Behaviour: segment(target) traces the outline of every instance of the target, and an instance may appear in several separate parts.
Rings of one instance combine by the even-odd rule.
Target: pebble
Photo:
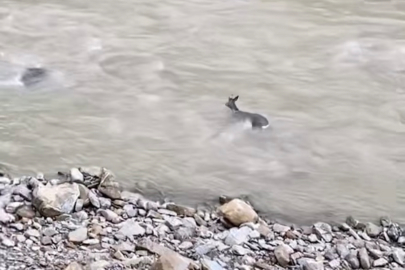
[[[108,221],[112,222],[113,223],[118,223],[119,221],[119,216],[114,212],[108,209],[102,209],[97,212],[102,216]]]
[[[83,244],[90,245],[95,245],[100,243],[101,242],[97,239],[87,239],[83,241]]]
[[[138,210],[134,209],[133,205],[129,204],[128,204],[123,207],[123,208],[126,213],[127,214],[129,218],[135,217],[137,215],[137,211]]]
[[[8,204],[5,209],[7,213],[13,214],[16,213],[17,209],[23,205],[25,204],[22,202],[12,202]]]
[[[239,228],[234,228],[230,229],[229,233],[224,242],[227,245],[231,246],[235,245],[239,245],[247,241],[250,233],[252,232],[252,229],[248,227],[243,227]]]
[[[38,230],[34,229],[28,229],[25,233],[24,235],[27,237],[32,237],[39,238],[40,236],[40,234]]]
[[[358,257],[357,259],[357,255],[358,254],[352,253],[347,256],[346,256],[345,260],[348,262],[352,269],[358,269],[360,267],[360,263]]]
[[[232,252],[237,255],[242,256],[247,255],[245,254],[251,253],[251,251],[239,245],[236,245],[232,246]]]
[[[3,243],[1,244],[7,247],[11,247],[15,246],[15,242],[8,238],[4,238],[1,243]]]
[[[10,224],[9,227],[14,229],[18,231],[22,231],[24,229],[24,225],[20,223],[13,223],[15,224]]]
[[[368,269],[371,268],[371,264],[370,259],[367,252],[366,247],[365,249],[364,247],[360,249],[358,254],[361,267],[364,269]]]
[[[17,209],[16,214],[17,212],[17,215],[23,218],[29,218],[31,219],[35,217],[35,212],[32,207],[28,205],[25,205]]]
[[[394,248],[392,252],[392,256],[395,262],[402,266],[404,266],[405,252],[404,250],[399,248]]]

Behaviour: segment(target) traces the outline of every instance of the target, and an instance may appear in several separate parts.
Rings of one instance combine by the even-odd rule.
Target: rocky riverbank
[[[381,224],[362,223],[350,217],[343,224],[331,225],[320,222],[308,227],[287,226],[261,219],[250,205],[242,200],[221,197],[219,205],[213,209],[196,209],[171,203],[161,203],[145,199],[141,195],[120,190],[113,174],[107,169],[96,167],[71,169],[69,173],[59,173],[58,179],[47,179],[43,176],[15,178],[0,173],[0,269],[64,269],[68,270],[91,269],[142,269],[165,270],[200,269],[209,270],[234,269],[303,269],[307,270],[336,269],[370,269],[374,268],[405,269],[405,236],[401,227],[386,218],[381,218]]]

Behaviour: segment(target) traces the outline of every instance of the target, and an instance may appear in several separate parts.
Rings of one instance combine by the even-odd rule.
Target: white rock
[[[82,173],[76,168],[72,168],[70,171],[70,176],[72,181],[78,181],[83,182],[84,178]]]

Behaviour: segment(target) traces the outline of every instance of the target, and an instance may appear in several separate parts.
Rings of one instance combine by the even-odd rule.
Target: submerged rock
[[[232,225],[237,226],[239,226],[244,223],[252,222],[256,222],[258,218],[257,214],[250,205],[249,205],[245,202],[239,199],[233,199],[233,200],[227,203],[226,203],[219,208],[219,210],[228,222],[229,221]]]
[[[33,67],[31,68],[26,68],[22,75],[20,79],[22,83],[26,86],[30,86],[37,83],[45,79],[48,74],[48,72],[46,69],[38,67]]]

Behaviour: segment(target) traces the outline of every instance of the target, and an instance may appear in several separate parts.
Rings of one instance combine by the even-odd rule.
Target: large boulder
[[[224,216],[225,219],[233,225],[235,226],[239,226],[244,223],[251,222],[256,222],[258,218],[258,214],[254,211],[252,207],[245,202],[239,199],[234,199],[227,203],[226,203],[219,208],[220,213]]]
[[[58,216],[62,214],[68,214],[72,212],[74,208],[76,201],[80,195],[80,191],[78,185],[75,183],[63,183],[65,184],[55,185],[56,186],[49,185],[45,186],[41,185],[34,189],[33,194],[33,204],[36,209],[42,215],[46,217],[53,217]]]

